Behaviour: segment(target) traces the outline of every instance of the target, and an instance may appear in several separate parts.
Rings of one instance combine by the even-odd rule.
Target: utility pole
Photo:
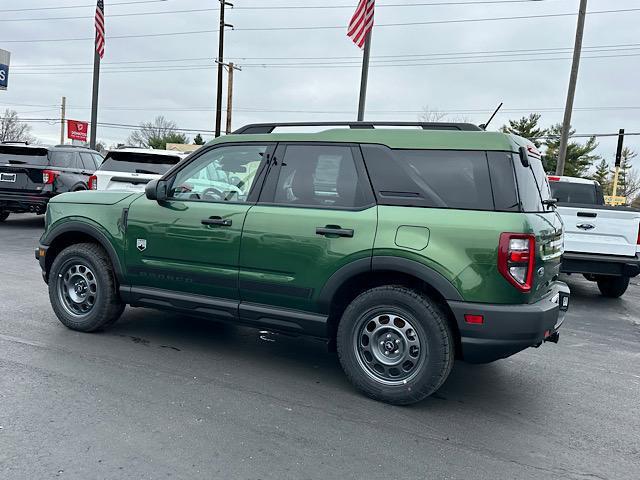
[[[222,101],[222,91],[224,59],[224,36],[225,28],[229,27],[233,28],[233,26],[225,23],[225,7],[229,6],[233,7],[233,4],[224,0],[220,0],[220,13],[219,36],[219,45],[217,63],[218,63],[217,78],[216,114],[215,123],[215,137],[219,137],[221,133]]]
[[[65,142],[65,127],[66,105],[66,97],[64,96],[62,97],[61,108],[61,121],[60,140],[60,144],[64,144]]]
[[[579,8],[578,18],[571,73],[563,122],[558,162],[557,161],[556,175],[563,175],[566,161],[567,149],[571,119],[581,55],[583,37],[587,6],[587,0],[581,0]]]
[[[228,70],[228,75],[227,110],[226,126],[225,133],[230,135],[231,131],[232,115],[233,92],[233,86],[234,70],[242,71],[241,67],[236,66],[233,62],[229,62],[226,66]]]

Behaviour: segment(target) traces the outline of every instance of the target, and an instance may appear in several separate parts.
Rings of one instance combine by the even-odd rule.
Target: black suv
[[[40,214],[45,212],[48,201],[57,194],[88,189],[89,178],[103,161],[103,157],[97,152],[88,148],[67,145],[49,146],[30,145],[17,142],[1,142],[0,147],[0,222],[6,220],[10,213],[22,213],[29,212]]]

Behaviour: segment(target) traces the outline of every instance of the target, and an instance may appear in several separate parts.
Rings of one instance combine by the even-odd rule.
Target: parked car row
[[[109,150],[104,158],[99,152],[83,147],[68,145],[49,146],[29,145],[23,142],[1,142],[0,147],[0,222],[6,220],[11,213],[29,213],[44,214],[48,203],[55,196],[63,193],[87,190],[119,190],[142,191],[147,182],[160,177],[187,155],[172,151],[132,148]]]

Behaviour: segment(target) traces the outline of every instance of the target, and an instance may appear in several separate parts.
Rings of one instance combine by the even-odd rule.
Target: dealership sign
[[[10,60],[10,52],[0,49],[0,90],[6,90],[8,83],[9,68]]]
[[[67,120],[67,136],[69,139],[82,141],[85,142],[87,141],[88,124],[87,122],[72,120]]]

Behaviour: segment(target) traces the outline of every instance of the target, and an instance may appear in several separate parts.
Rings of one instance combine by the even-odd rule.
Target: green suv
[[[330,125],[324,124],[256,124],[212,141],[147,186],[145,194],[128,192],[83,192],[58,195],[48,205],[45,231],[36,250],[54,311],[65,327],[90,333],[115,323],[126,306],[164,309],[277,331],[323,338],[337,352],[345,373],[357,388],[373,398],[396,404],[414,403],[437,391],[450,373],[455,357],[474,363],[492,362],[546,341],[556,342],[569,300],[569,288],[557,279],[563,246],[563,226],[555,210],[539,155],[532,143],[515,136],[484,131],[470,124],[414,124],[332,123],[335,128],[315,133],[273,132],[277,127]]]

